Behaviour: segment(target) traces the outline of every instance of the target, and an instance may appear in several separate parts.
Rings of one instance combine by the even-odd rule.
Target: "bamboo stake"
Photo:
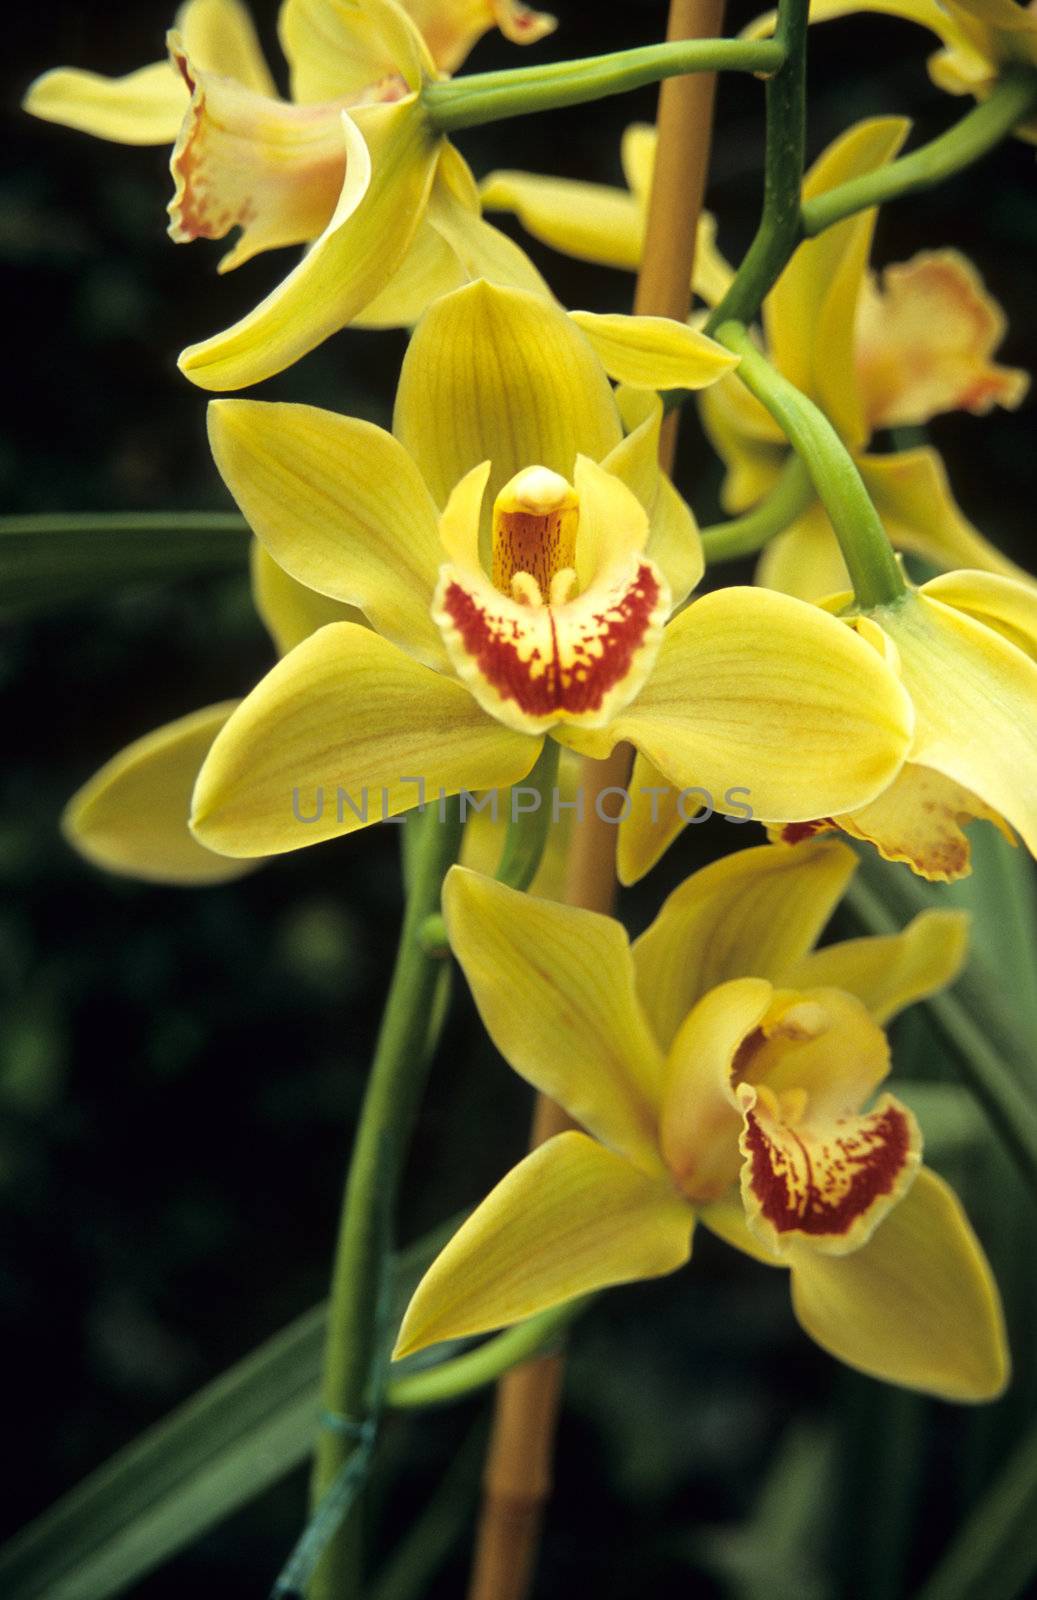
[[[553,1443],[561,1392],[563,1361],[558,1355],[543,1357],[512,1370],[498,1384],[492,1433],[484,1476],[484,1494],[468,1600],[524,1600],[530,1591],[544,1507],[551,1489]],[[634,301],[635,313],[685,319],[689,311],[696,236],[708,165],[715,87],[714,75],[698,74],[667,80],[660,89],[657,152],[642,261]],[[602,790],[627,783],[630,765],[630,748],[620,745],[607,760],[582,762],[585,816],[574,832],[566,889],[567,902],[604,913],[612,911],[616,890],[615,864],[616,826],[599,818],[595,802]],[[667,39],[710,38],[720,34],[724,0],[671,0]],[[531,1149],[572,1125],[564,1110],[544,1096],[538,1096],[531,1135]],[[667,472],[673,465],[679,409],[667,417],[660,440],[660,462]]]

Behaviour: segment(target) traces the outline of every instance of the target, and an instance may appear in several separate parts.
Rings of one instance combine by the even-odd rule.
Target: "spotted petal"
[[[517,0],[400,0],[421,33],[438,69],[444,73],[454,73],[481,37],[495,24],[513,44],[532,44],[554,31],[558,23],[552,15],[536,11]]]
[[[439,1340],[485,1331],[520,1320],[577,1296],[618,1283],[669,1274],[690,1257],[693,1214],[664,1177],[651,1177],[580,1133],[568,1132],[546,1142],[509,1173],[455,1235],[421,1281],[404,1317],[394,1355],[398,1358]]]
[[[595,729],[607,725],[637,694],[654,663],[670,605],[669,591],[656,566],[640,553],[647,533],[647,520],[636,498],[618,481],[581,456],[575,476],[582,509],[576,566],[585,585],[574,599],[531,602],[501,593],[474,563],[443,566],[432,613],[455,669],[484,709],[510,727],[535,735],[564,723]],[[443,516],[447,528],[456,521],[456,501]],[[458,488],[467,497],[474,473]],[[474,520],[469,548],[474,545]]]
[[[780,1251],[806,1241],[816,1251],[842,1256],[860,1248],[912,1185],[921,1159],[921,1135],[912,1113],[892,1096],[884,1094],[868,1113],[847,1112],[824,1123],[810,1123],[786,1114],[765,1086],[742,1085],[739,1092],[745,1124],[739,1146],[745,1159],[742,1172],[742,1195],[750,1227],[767,1243]]]
[[[386,79],[398,75],[408,89],[418,89],[424,76],[434,74],[435,67],[416,27],[403,8],[386,0],[284,0],[279,13],[278,35],[290,69],[292,98],[302,105],[334,100],[355,101]]]
[[[971,869],[970,845],[963,826],[979,818],[995,825],[1014,843],[1012,832],[1006,828],[998,812],[973,793],[938,770],[913,762],[908,762],[888,789],[866,806],[834,820],[845,833],[875,846],[885,860],[905,863],[918,874],[933,882],[952,882],[968,874]]]

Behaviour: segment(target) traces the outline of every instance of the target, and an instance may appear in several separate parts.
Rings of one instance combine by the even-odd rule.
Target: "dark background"
[[[0,1516],[11,1531],[138,1432],[324,1294],[349,1136],[384,992],[400,905],[395,831],[379,829],[278,862],[234,887],[167,891],[102,876],[76,860],[57,834],[65,799],[119,746],[170,717],[247,690],[272,659],[241,576],[114,593],[106,601],[3,625],[0,642],[6,757],[0,788],[0,1192],[6,1235],[0,1305],[5,1331],[9,1473]],[[909,1593],[976,1496],[1029,1411],[1033,1378],[982,1415],[918,1401],[840,1371],[795,1331],[783,1281],[703,1239],[693,1272],[615,1294],[579,1327],[539,1591],[544,1600],[580,1589],[614,1600],[640,1595],[751,1595],[780,1583],[744,1523],[790,1445],[833,1464],[823,1506],[806,1507],[790,1594],[882,1597]],[[164,235],[168,153],[107,145],[24,117],[17,98],[37,72],[61,63],[120,73],[158,57],[170,13],[155,0],[128,7],[52,0],[5,18],[0,254],[7,367],[0,477],[6,511],[224,507],[228,501],[205,450],[203,397],[175,372],[176,352],[246,311],[284,273],[284,258],[268,256],[219,281],[213,269],[223,246],[173,247]],[[479,1197],[524,1148],[528,1095],[480,1037],[463,994],[456,1000],[419,1131],[402,1221],[408,1238]],[[887,209],[876,236],[880,263],[949,244],[970,253],[1011,319],[1004,360],[1035,367],[1033,150],[1017,141],[939,190]],[[965,108],[933,90],[924,72],[929,36],[895,22],[854,18],[811,35],[810,157],[860,115],[907,111],[928,138]],[[1032,542],[1032,409],[1011,416],[942,418],[932,427],[964,509],[1023,562]],[[132,1590],[144,1600],[218,1591],[229,1600],[263,1594],[291,1544],[305,1509],[299,1473]],[[621,128],[654,112],[653,91],[463,135],[457,141],[479,175],[501,164],[618,182]],[[403,335],[341,334],[262,391],[388,420]],[[720,245],[736,261],[751,236],[759,203],[763,95],[755,81],[722,81],[709,205],[721,216]],[[393,1483],[374,1531],[375,1549],[389,1549],[485,1406],[476,1402],[391,1429]],[[616,49],[662,36],[664,4],[594,7],[560,1],[560,32],[526,55],[488,38],[469,62],[474,69]],[[1033,1215],[983,1134],[968,1164],[972,1210],[989,1245],[1017,1258]],[[687,835],[625,906],[636,926],[693,866],[747,840],[717,821]],[[566,303],[626,308],[631,282],[529,247]],[[689,413],[677,478],[704,523],[715,518],[718,472]],[[924,1025],[908,1022],[896,1041],[914,1076],[950,1072]],[[429,1594],[458,1594],[465,1564],[463,1536]],[[278,62],[271,0],[256,3],[271,61]]]

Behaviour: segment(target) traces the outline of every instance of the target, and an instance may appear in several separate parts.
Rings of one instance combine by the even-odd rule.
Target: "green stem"
[[[781,426],[806,467],[832,523],[860,606],[864,609],[897,602],[907,591],[884,529],[853,460],[830,422],[816,405],[769,364],[740,322],[727,322],[714,331],[717,341],[741,357],[736,373]]]
[[[972,164],[1000,144],[1027,115],[1037,107],[1037,72],[1025,69],[1005,69],[989,98],[975,107],[947,132],[915,151],[875,171],[847,181],[805,202],[802,208],[803,233],[809,238],[861,210],[935,185]]]
[[[488,1340],[475,1349],[413,1374],[404,1374],[390,1380],[385,1395],[386,1405],[396,1409],[411,1409],[451,1401],[492,1383],[510,1369],[543,1352],[557,1341],[570,1322],[589,1305],[591,1297],[586,1296],[546,1310]]]
[[[728,320],[751,322],[801,239],[800,199],[805,150],[806,112],[806,50],[810,0],[779,0],[775,41],[783,47],[784,61],[767,83],[764,201],[759,228],[728,290],[706,323],[709,333]]]
[[[428,83],[422,91],[422,100],[433,127],[443,134],[512,117],[578,104],[637,89],[669,77],[690,73],[733,70],[764,74],[776,72],[784,58],[784,47],[777,41],[723,40],[670,41],[594,57]]]
[[[815,499],[815,492],[808,471],[799,457],[792,452],[787,460],[777,484],[770,494],[752,510],[737,518],[702,529],[701,535],[706,563],[710,565],[752,554],[760,550],[774,537],[788,528]]]
[[[411,882],[394,972],[359,1120],[346,1186],[332,1283],[322,1396],[324,1409],[331,1417],[359,1423],[369,1418],[377,1401],[380,1327],[379,1308],[383,1284],[386,1216],[399,1179],[405,1145],[420,1100],[429,1054],[428,1025],[440,972],[440,964],[423,950],[417,936],[424,921],[439,904],[443,877],[456,857],[461,835],[458,803],[430,804],[405,824],[420,831],[410,862]],[[310,1589],[315,1600],[339,1600],[357,1566],[355,1512],[333,1540]],[[312,1497],[317,1503],[357,1445],[343,1429],[324,1428],[318,1441]]]
[[[925,1004],[960,1062],[966,1080],[1010,1152],[1030,1190],[1037,1195],[1037,1102],[1020,1080],[1020,1075],[1000,1054],[954,992],[930,996]],[[850,887],[847,900],[857,918],[870,933],[887,934],[897,931],[897,925],[880,899],[860,882]]]
[[[524,783],[509,790],[504,802],[509,808],[507,830],[499,864],[495,876],[497,881],[523,892],[529,887],[540,865],[554,813],[555,790],[560,752],[558,741],[548,737],[534,766]],[[442,957],[448,953],[449,947],[446,925],[441,913],[437,911],[423,921],[419,935],[422,948],[430,954]],[[519,794],[536,800],[529,808],[517,809]]]

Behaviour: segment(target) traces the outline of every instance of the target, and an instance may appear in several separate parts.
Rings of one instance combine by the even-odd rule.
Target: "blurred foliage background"
[[[324,1295],[351,1127],[384,993],[400,908],[396,831],[382,828],[272,864],[238,885],[202,891],[161,890],[103,876],[76,860],[57,833],[63,802],[116,748],[170,717],[247,690],[272,660],[242,575],[113,593],[102,602],[5,622],[0,633],[0,680],[8,751],[0,781],[0,1197],[6,1226],[0,1296],[15,1439],[0,1517],[9,1533],[198,1387]],[[938,1095],[937,1163],[959,1184],[1009,1293],[1019,1380],[1004,1402],[975,1414],[890,1391],[836,1368],[795,1330],[784,1282],[704,1238],[688,1273],[610,1295],[576,1329],[538,1594],[747,1596],[884,1600],[914,1591],[1032,1418],[1033,1206],[977,1112],[953,1093]],[[16,105],[31,77],[57,63],[119,73],[159,57],[170,14],[160,0],[116,8],[96,0],[50,0],[5,18],[0,258],[8,365],[0,476],[7,511],[224,508],[230,504],[206,453],[203,397],[176,374],[176,352],[250,308],[285,270],[269,255],[217,280],[218,245],[176,249],[164,236],[168,152],[108,146],[25,118]],[[481,1038],[465,994],[458,992],[418,1134],[402,1221],[408,1239],[481,1196],[525,1147],[528,1094]],[[1033,151],[1017,142],[940,189],[889,209],[878,225],[879,262],[950,244],[971,254],[1012,322],[1002,358],[1035,369]],[[963,110],[927,82],[928,34],[891,21],[854,18],[811,35],[810,156],[860,115],[905,111],[928,138]],[[389,1427],[372,1514],[374,1549],[388,1555],[456,1460],[434,1533],[447,1553],[424,1594],[460,1593],[479,1453],[467,1440],[486,1412],[486,1398]],[[962,506],[988,535],[1032,565],[1032,407],[1010,416],[941,418],[932,426]],[[217,1591],[228,1600],[265,1593],[305,1514],[305,1476],[300,1470],[131,1591],[143,1600]],[[466,134],[457,141],[479,175],[500,164],[619,182],[619,136],[628,121],[653,117],[655,95],[651,92]],[[344,333],[261,391],[388,420],[403,334]],[[760,199],[763,95],[755,81],[722,81],[709,197],[725,251],[736,261],[751,236]],[[663,35],[664,0],[616,8],[559,1],[559,33],[524,56],[488,37],[469,62],[474,70],[620,48]],[[623,907],[636,928],[693,866],[752,839],[717,820],[687,835]],[[631,281],[529,247],[567,304],[626,309]],[[896,1031],[900,1075],[954,1083],[958,1073],[925,1018],[911,1015]],[[677,478],[703,522],[716,518],[719,471],[688,411]],[[253,6],[276,63],[273,0]]]

